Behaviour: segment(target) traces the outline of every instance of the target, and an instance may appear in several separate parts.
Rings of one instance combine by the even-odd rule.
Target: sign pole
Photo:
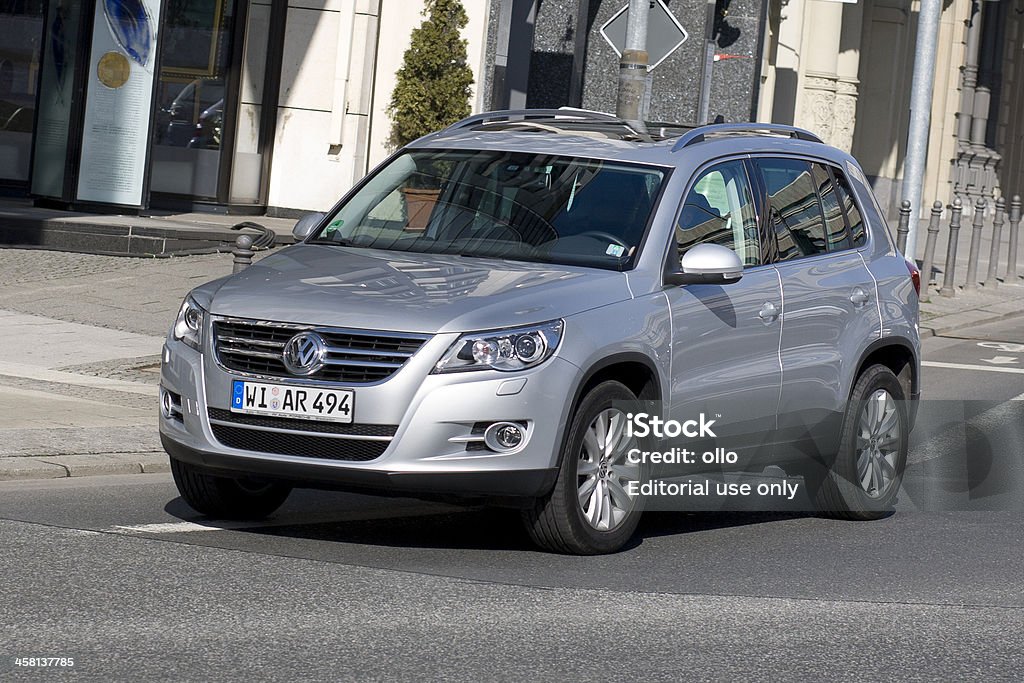
[[[629,0],[625,45],[620,58],[616,114],[624,120],[640,122],[643,118],[642,105],[646,89],[648,70],[647,31],[650,0]]]

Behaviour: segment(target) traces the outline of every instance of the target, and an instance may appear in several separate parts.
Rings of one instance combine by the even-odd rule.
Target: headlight
[[[535,366],[549,358],[557,348],[562,335],[563,324],[560,320],[527,327],[489,332],[469,333],[461,336],[447,351],[435,367],[435,373],[490,369],[505,371],[515,371]]]
[[[200,350],[205,311],[188,295],[183,302],[173,328],[173,338],[183,342],[196,350]]]

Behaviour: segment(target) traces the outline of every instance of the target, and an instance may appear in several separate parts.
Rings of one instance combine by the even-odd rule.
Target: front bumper
[[[354,423],[364,427],[394,426],[394,437],[339,436],[330,445],[346,440],[357,449],[372,442],[380,455],[367,460],[329,459],[308,445],[310,451],[264,452],[229,447],[216,437],[218,422],[230,408],[230,388],[232,379],[253,379],[227,370],[216,364],[208,340],[202,354],[170,338],[164,346],[160,386],[180,397],[180,415],[170,419],[162,413],[159,420],[162,445],[172,457],[215,474],[267,476],[312,488],[340,488],[425,497],[444,494],[479,497],[538,497],[550,491],[556,477],[560,447],[572,397],[582,374],[576,366],[556,357],[531,370],[517,373],[486,371],[431,375],[432,366],[457,335],[436,335],[390,379],[373,385],[334,385],[355,391]],[[481,424],[511,420],[525,426],[528,437],[526,445],[516,452],[503,454],[483,448],[477,438]],[[278,443],[295,435],[311,445],[334,437],[323,433],[274,429],[273,438]],[[257,380],[303,386],[303,381],[278,378]],[[253,435],[269,433],[249,424]]]
[[[412,497],[452,496],[490,498],[530,498],[542,496],[552,489],[557,476],[558,469],[463,472],[400,472],[359,468],[325,468],[316,463],[299,463],[248,457],[241,459],[235,455],[213,451],[199,451],[176,441],[165,434],[161,434],[161,441],[165,450],[171,457],[194,466],[210,474],[224,476],[258,475],[286,482],[298,487],[339,489],[391,495],[408,495]]]

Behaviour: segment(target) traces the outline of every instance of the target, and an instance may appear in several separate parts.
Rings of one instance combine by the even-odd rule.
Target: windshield
[[[652,208],[665,175],[661,170],[613,162],[518,152],[420,150],[407,152],[393,159],[332,216],[313,241],[397,251],[490,257],[621,270],[631,265],[642,240]]]

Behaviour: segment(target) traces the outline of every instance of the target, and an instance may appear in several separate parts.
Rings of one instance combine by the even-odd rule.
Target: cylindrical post
[[[975,203],[968,265],[967,278],[964,288],[965,291],[973,292],[978,290],[978,268],[980,255],[982,234],[984,223],[984,215],[986,206],[986,202],[984,198],[978,198]]]
[[[923,266],[924,283],[927,285],[932,282],[932,272],[934,261],[934,256],[938,235],[940,228],[940,220],[943,207],[941,201],[935,201],[932,206],[929,224],[927,230],[927,238]]]
[[[955,296],[954,280],[958,241],[963,207],[960,197],[954,199],[951,210],[951,215],[949,229],[949,237],[947,249],[943,284],[939,294],[945,297],[951,297]]]
[[[900,252],[905,254],[905,250],[909,231],[909,223],[911,212],[911,204],[909,200],[902,200],[899,212],[899,216],[897,232],[897,246]]]
[[[233,273],[237,273],[251,265],[254,253],[252,247],[253,239],[250,235],[242,234],[236,240],[232,252],[234,257],[233,262]]]
[[[616,114],[624,120],[638,121],[643,119],[643,100],[646,88],[648,69],[647,35],[648,31],[649,0],[630,0],[628,8],[625,44],[620,58]]]
[[[1020,195],[1014,195],[1011,200],[1010,204],[1009,223],[1009,247],[1007,268],[1004,282],[1011,283],[1016,283],[1017,275],[1018,242],[1021,217],[1021,212],[1022,204]]]
[[[942,0],[921,0],[919,7],[910,98],[910,116],[902,186],[900,195],[911,202],[912,212],[908,223],[910,231],[903,253],[911,259],[915,258],[917,245],[918,219],[920,212],[925,167],[927,163],[930,122],[933,100],[933,87],[940,21],[943,4]]]
[[[995,216],[993,221],[992,242],[990,252],[987,275],[984,284],[987,288],[996,289],[998,286],[997,274],[1002,233],[1003,224],[1005,219],[1005,202],[1004,198],[1000,197],[996,199]]]

